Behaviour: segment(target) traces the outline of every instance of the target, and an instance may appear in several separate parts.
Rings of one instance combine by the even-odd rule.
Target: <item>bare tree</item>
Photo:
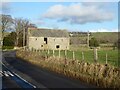
[[[23,21],[23,46],[25,46],[27,42],[28,36],[28,30],[29,24],[29,20],[25,19]]]
[[[9,15],[4,15],[2,14],[0,15],[1,19],[1,23],[0,24],[2,35],[1,39],[3,40],[4,36],[4,34],[5,30],[9,30],[11,28],[13,21],[12,17]]]
[[[14,26],[16,33],[16,39],[15,46],[18,46],[18,42],[20,33],[22,33],[23,27],[23,20],[20,18],[15,18],[14,21]]]
[[[19,38],[23,38],[22,41],[22,45],[25,46],[26,45],[27,37],[27,32],[29,25],[29,20],[20,18],[15,18],[14,21],[14,25],[16,32],[16,44],[14,45],[18,46],[18,44],[19,40],[18,42]],[[19,36],[22,35],[22,37]]]

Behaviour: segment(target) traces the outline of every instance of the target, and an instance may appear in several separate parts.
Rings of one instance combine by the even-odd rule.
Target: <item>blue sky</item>
[[[87,3],[69,2],[12,2],[9,4],[11,11],[9,14],[14,18],[25,18],[29,19],[32,23],[36,24],[39,28],[51,28],[66,29],[69,31],[105,31],[103,32],[110,31],[117,31],[118,29],[118,3],[116,2],[111,2],[95,3],[91,3],[85,2]]]

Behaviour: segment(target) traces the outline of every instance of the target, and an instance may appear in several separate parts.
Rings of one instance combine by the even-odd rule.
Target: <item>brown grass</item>
[[[71,78],[74,78],[82,81],[85,82],[101,87],[109,88],[110,87],[115,88],[119,88],[120,86],[120,68],[115,68],[111,66],[107,65],[103,65],[98,63],[90,64],[86,62],[74,60],[69,60],[62,58],[59,59],[58,57],[44,56],[38,55],[37,53],[28,51],[24,51],[20,50],[21,51],[17,51],[17,56],[23,58],[25,60],[26,60],[31,63],[37,65],[41,67],[46,68],[49,70],[51,70],[60,74],[66,75],[67,76]]]

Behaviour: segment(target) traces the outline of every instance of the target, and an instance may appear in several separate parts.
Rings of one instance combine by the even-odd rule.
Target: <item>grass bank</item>
[[[18,52],[17,50],[17,56],[24,59],[25,60],[31,63],[47,69],[58,73],[61,74],[68,76],[68,77],[78,79],[84,82],[86,82],[100,87],[111,88],[109,87],[115,88],[119,88],[120,86],[120,68],[117,68],[113,66],[96,63],[93,63],[91,64],[87,62],[83,61],[68,59],[55,57],[49,56],[44,56],[40,53],[28,51],[19,50]]]

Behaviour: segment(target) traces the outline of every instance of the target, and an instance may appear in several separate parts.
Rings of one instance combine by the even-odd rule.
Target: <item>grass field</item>
[[[112,44],[117,41],[119,37],[118,36],[119,33],[117,32],[91,32],[91,34],[89,38],[92,39],[90,38],[95,37],[98,41],[100,44],[108,44],[108,43]],[[85,44],[88,37],[86,33],[86,35],[82,34],[74,34],[73,37],[70,37],[71,41],[71,44],[82,44],[80,43]]]
[[[106,63],[106,52],[107,54],[107,58],[108,56],[107,60],[108,64],[115,66],[119,65],[118,64],[118,50],[111,50],[107,49],[109,50],[104,50],[100,49],[99,51],[98,49],[98,62],[104,64]],[[81,50],[74,51],[75,55],[75,59],[78,60],[82,60],[82,51],[84,54],[84,61],[91,63],[95,62],[94,61],[94,56],[93,49],[89,49],[91,50],[85,50],[81,51]],[[73,51],[67,50],[67,57],[68,59],[72,59],[73,57]],[[61,53],[61,57],[65,58],[65,51],[62,50],[60,53]],[[59,51],[57,50],[54,51],[55,52],[55,56],[59,56]],[[45,52],[46,51],[42,51],[41,54],[42,55],[44,56],[46,54],[47,56],[47,51]],[[50,52],[49,55],[52,56],[53,55],[53,51],[51,50],[48,52]]]

